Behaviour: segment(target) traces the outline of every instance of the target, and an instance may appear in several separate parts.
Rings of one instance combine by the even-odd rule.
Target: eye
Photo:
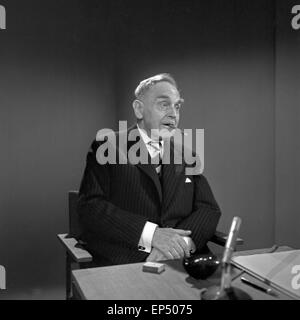
[[[180,111],[181,107],[181,104],[179,103],[177,104],[175,104],[175,109],[177,112]]]
[[[159,103],[159,107],[165,110],[165,109],[169,108],[170,104],[168,101],[162,101]]]

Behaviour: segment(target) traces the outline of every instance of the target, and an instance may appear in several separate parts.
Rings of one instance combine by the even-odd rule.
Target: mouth
[[[176,127],[177,127],[175,122],[165,122],[167,123],[162,123],[162,126],[168,129],[169,131],[172,130],[176,129]]]

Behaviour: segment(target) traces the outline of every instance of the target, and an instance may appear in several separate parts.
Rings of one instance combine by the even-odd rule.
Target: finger
[[[190,248],[187,244],[185,240],[181,237],[179,237],[178,242],[178,243],[181,247],[184,252],[184,255],[188,257],[190,256]]]
[[[173,256],[171,252],[171,248],[167,247],[168,246],[164,246],[160,248],[159,249],[159,250],[163,255],[166,259],[173,259]]]
[[[165,250],[158,250],[160,258],[159,256],[159,259],[164,260],[168,260],[173,259],[173,258],[172,254],[171,254],[169,249]]]
[[[173,257],[173,259],[180,259],[181,257],[179,253],[180,252],[177,252],[176,248],[173,248],[171,251],[171,253]]]
[[[173,260],[174,259],[173,252],[172,251],[174,250],[172,250],[168,251],[165,255],[165,256],[167,259],[168,260]]]
[[[176,249],[177,254],[179,255],[179,259],[180,258],[184,257],[185,253],[185,252],[181,246],[178,242],[174,243],[173,248],[175,251]]]
[[[159,261],[163,261],[168,260],[167,256],[166,258],[162,253],[158,259]]]
[[[174,232],[180,235],[185,236],[191,235],[192,231],[190,230],[177,229],[173,229]]]
[[[156,257],[156,261],[160,261],[167,260],[167,259],[162,253],[158,253]]]
[[[158,250],[155,250],[154,260],[157,261],[163,260],[166,259],[162,252]]]

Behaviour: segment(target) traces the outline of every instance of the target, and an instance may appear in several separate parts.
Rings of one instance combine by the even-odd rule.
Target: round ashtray
[[[189,275],[196,279],[200,279],[204,280],[210,276],[216,271],[220,264],[220,261],[214,254],[211,253],[207,254],[195,254],[188,258],[184,258],[183,261],[183,265],[185,269]]]

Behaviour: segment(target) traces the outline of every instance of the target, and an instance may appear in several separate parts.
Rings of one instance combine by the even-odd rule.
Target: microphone
[[[223,256],[222,260],[222,264],[230,263],[230,261],[236,245],[236,242],[240,227],[241,223],[241,218],[237,217],[234,217],[230,228],[229,234],[227,239]]]
[[[252,298],[247,293],[240,289],[231,286],[231,261],[232,255],[235,249],[237,237],[238,235],[241,223],[241,217],[234,217],[232,222],[226,243],[221,263],[221,280],[220,287],[216,286],[209,287],[209,288],[201,293],[201,298],[204,300],[251,300]]]
[[[237,237],[238,235],[241,223],[241,218],[237,217],[234,217],[232,222],[226,243],[221,263],[222,272],[221,281],[221,286],[220,290],[224,290],[230,288],[231,284],[231,267],[230,263],[232,255],[235,249]]]

